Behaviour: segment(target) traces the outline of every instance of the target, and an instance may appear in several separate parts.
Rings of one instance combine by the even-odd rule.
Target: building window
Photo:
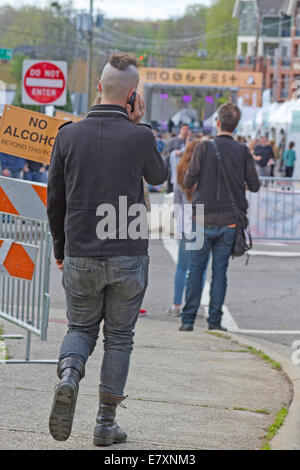
[[[239,26],[239,30],[240,34],[245,35],[251,35],[255,34],[256,28],[256,15],[252,4],[251,7],[250,7],[245,4],[242,8],[243,8],[241,12]]]
[[[264,49],[264,56],[269,57],[274,57],[275,55],[275,50],[277,47],[277,45],[271,44],[265,44]]]
[[[299,38],[300,34],[300,13],[298,13],[296,17],[296,22],[295,20],[296,26],[296,36],[298,36]]]
[[[266,37],[279,37],[279,19],[277,18],[264,18],[263,21],[262,35]]]
[[[247,16],[247,12],[245,11],[244,10],[241,16],[240,27],[240,31],[245,33],[246,31],[247,33],[247,22],[248,24]]]

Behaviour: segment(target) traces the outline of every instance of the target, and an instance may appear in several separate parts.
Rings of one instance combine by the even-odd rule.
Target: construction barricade
[[[300,242],[300,179],[264,177],[266,178],[260,178],[261,184],[261,190],[257,193],[247,193],[249,205],[249,216],[251,231],[253,238],[259,240],[266,240]]]
[[[50,301],[49,287],[50,281],[50,264],[52,242],[47,217],[46,207],[47,203],[47,188],[45,184],[34,183],[0,176],[0,317],[22,328],[27,332],[25,360],[4,360],[0,362],[27,363],[56,363],[56,360],[30,360],[31,335],[35,334],[43,341],[47,340],[47,335]],[[9,335],[4,338],[14,337]]]

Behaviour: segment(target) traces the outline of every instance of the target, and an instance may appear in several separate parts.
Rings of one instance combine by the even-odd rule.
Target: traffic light
[[[139,57],[140,64],[143,66],[147,66],[147,55],[145,54],[141,54]]]

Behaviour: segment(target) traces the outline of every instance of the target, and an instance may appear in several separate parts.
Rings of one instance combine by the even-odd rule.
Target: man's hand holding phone
[[[126,106],[127,113],[130,121],[135,122],[133,123],[139,124],[141,121],[144,115],[145,111],[145,103],[142,97],[136,93],[135,96],[134,104],[134,108],[132,111],[132,106],[129,101]]]

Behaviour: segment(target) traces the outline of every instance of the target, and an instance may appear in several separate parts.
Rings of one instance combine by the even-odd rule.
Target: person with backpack
[[[229,102],[219,108],[217,122],[218,135],[214,142],[202,142],[196,148],[184,179],[184,186],[191,189],[196,185],[192,199],[194,215],[197,203],[204,205],[204,221],[195,219],[193,214],[193,223],[196,227],[196,232],[203,232],[204,242],[201,249],[191,250],[189,272],[186,288],[186,301],[182,310],[180,331],[193,331],[194,324],[201,299],[203,275],[205,271],[210,253],[212,257],[212,276],[208,323],[210,330],[225,330],[221,323],[223,306],[227,287],[227,271],[230,257],[236,241],[237,227],[236,208],[246,217],[248,205],[246,197],[246,187],[253,192],[258,192],[260,188],[260,183],[253,158],[247,146],[234,140],[233,133],[241,118],[241,111],[237,106]],[[230,195],[228,190],[230,184]]]

